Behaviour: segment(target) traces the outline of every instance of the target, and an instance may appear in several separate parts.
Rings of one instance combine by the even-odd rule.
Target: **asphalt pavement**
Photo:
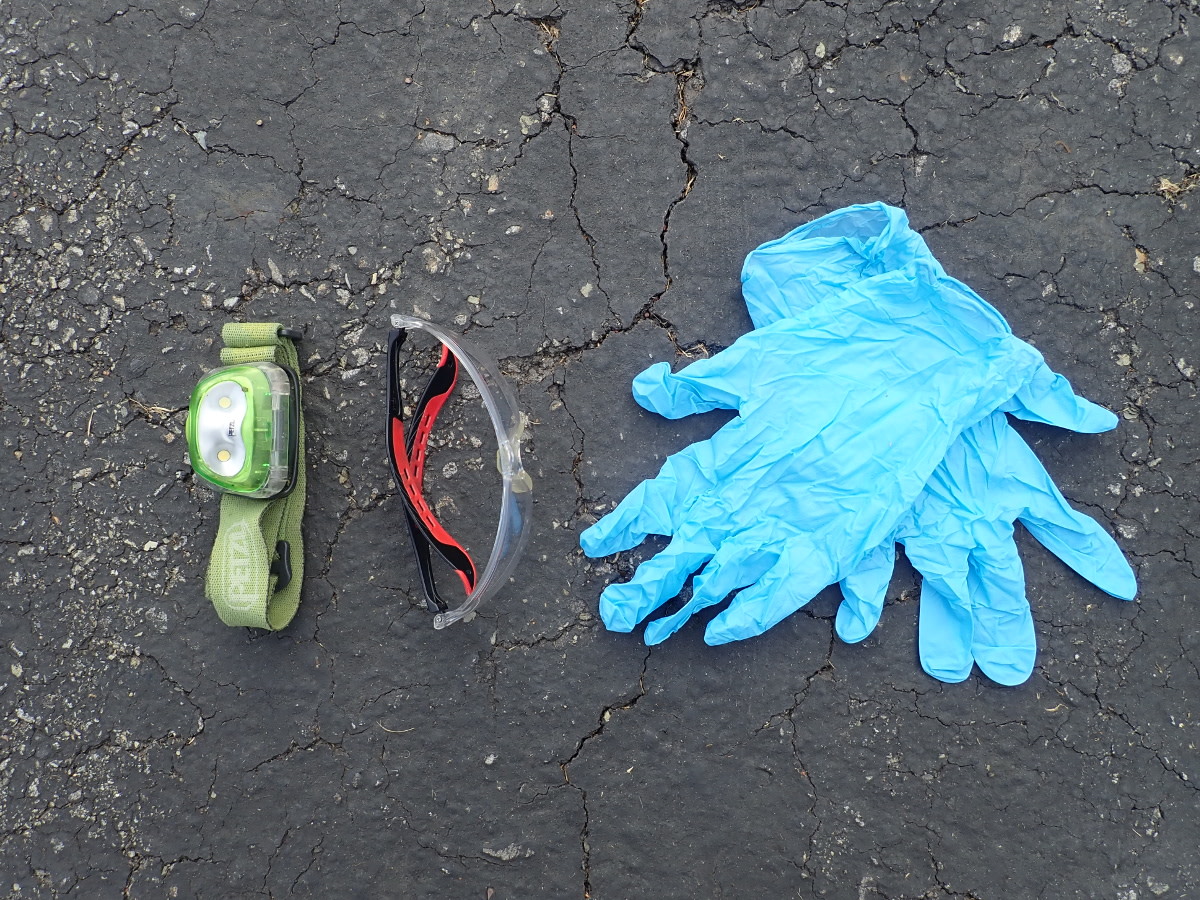
[[[1200,329],[1200,6],[1195,0],[965,1],[501,0],[58,2],[0,3],[0,499],[0,898],[833,898],[849,900],[1170,900],[1200,897],[1200,587],[1200,430],[1196,427]],[[1101,594],[1019,530],[1039,642],[1037,669],[1022,687],[934,681],[917,663],[918,575],[900,566],[879,629],[857,646],[834,636],[835,588],[753,641],[707,647],[701,616],[661,646],[604,629],[597,596],[659,546],[590,561],[577,535],[676,451],[720,427],[721,413],[666,422],[633,403],[630,379],[656,360],[678,365],[720,351],[751,327],[738,289],[741,260],[755,246],[843,205],[879,200],[902,207],[947,269],[980,293],[1083,394],[1119,414],[1120,427],[1100,436],[1018,425],[1067,497],[1116,536],[1141,581],[1133,604]],[[436,632],[424,605],[385,446],[385,361],[391,314],[427,316],[496,357],[528,418],[522,454],[534,484],[533,533],[513,581],[470,621]],[[187,466],[184,427],[190,389],[217,362],[222,324],[274,320],[298,327],[308,446],[304,595],[297,619],[279,633],[222,626],[203,593],[219,502]],[[463,412],[435,438],[426,494],[485,553],[497,488],[487,427]]]

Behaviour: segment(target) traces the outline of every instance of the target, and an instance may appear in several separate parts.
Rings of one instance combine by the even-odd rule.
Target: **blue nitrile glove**
[[[1081,575],[1112,595],[1130,601],[1136,593],[1136,578],[1114,541],[1094,520],[1070,507],[1030,448],[998,412],[961,433],[898,527],[895,539],[904,544],[909,559],[923,577],[919,617],[919,654],[924,670],[941,681],[958,682],[968,677],[974,662],[990,679],[1005,685],[1021,684],[1031,675],[1037,653],[1034,625],[1026,595],[1023,569],[1013,538],[1013,523],[1019,519],[1034,537]],[[844,599],[837,616],[837,632],[846,641],[863,640],[878,623],[894,562],[894,541],[888,540],[841,583]]]
[[[609,585],[601,596],[600,612],[609,629],[627,632],[680,590],[691,573],[704,566],[694,582],[692,599],[680,611],[647,626],[647,643],[663,641],[695,612],[745,587],[706,630],[705,641],[714,645],[758,635],[809,601],[820,589],[851,574],[868,553],[889,537],[959,433],[1004,404],[1045,369],[1040,353],[1013,336],[996,310],[935,267],[920,261],[860,280],[792,317],[747,334],[721,353],[674,374],[661,362],[634,378],[634,397],[646,408],[672,418],[727,406],[740,414],[709,438],[668,458],[658,476],[639,485],[612,512],[581,534],[581,546],[592,557],[632,548],[651,533],[673,536],[666,549],[640,566],[630,583]]]
[[[1090,518],[1071,509],[1027,445],[998,413],[962,432],[892,537],[904,543],[910,559],[923,576],[918,651],[925,671],[942,681],[965,680],[974,661],[988,677],[1002,684],[1020,684],[1031,674],[1036,654],[1036,638],[1025,592],[1023,569],[1012,538],[1012,523],[1019,518],[1039,541],[1102,590],[1127,601],[1136,595],[1136,578],[1111,537]],[[754,326],[763,327],[832,297],[845,284],[920,259],[938,265],[921,237],[909,228],[903,212],[881,203],[840,210],[802,227],[752,253],[743,272],[745,298]],[[1062,378],[1044,369],[1003,408],[1020,417],[1087,433],[1111,430],[1117,417],[1073,395]],[[848,642],[862,641],[878,623],[894,564],[894,540],[890,538],[872,552],[841,585],[845,599],[836,616],[838,635]],[[797,263],[813,275],[809,279],[792,277]]]

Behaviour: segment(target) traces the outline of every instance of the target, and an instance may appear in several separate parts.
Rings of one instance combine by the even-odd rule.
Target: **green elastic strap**
[[[304,561],[301,524],[305,502],[306,482],[304,419],[300,409],[295,488],[287,495],[277,499],[254,499],[232,494],[221,495],[220,521],[206,580],[206,593],[224,624],[278,630],[288,625],[299,607]],[[228,323],[223,327],[221,361],[224,366],[260,361],[274,362],[296,373],[299,389],[299,361],[294,342],[281,334],[277,323]],[[280,542],[288,542],[290,553],[292,577],[281,589],[276,590],[279,577],[272,569]]]

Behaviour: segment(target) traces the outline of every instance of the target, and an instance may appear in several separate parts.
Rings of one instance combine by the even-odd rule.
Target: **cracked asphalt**
[[[1196,629],[1200,440],[1196,419],[1200,269],[1200,4],[1192,0],[1009,0],[985,5],[943,0],[595,0],[44,2],[0,2],[0,417],[4,455],[0,622],[0,897],[846,898],[850,900],[1200,897],[1200,632]],[[1105,597],[1020,534],[1041,646],[1037,671],[1022,688],[933,682],[916,663],[917,577],[905,567],[893,582],[881,627],[861,646],[833,637],[833,591],[753,642],[710,649],[699,621],[653,650],[598,623],[597,594],[647,552],[591,562],[578,552],[577,534],[676,450],[716,429],[717,416],[666,423],[634,405],[628,383],[647,363],[715,353],[750,327],[737,288],[741,259],[754,246],[844,204],[878,200],[903,206],[949,271],[982,292],[1082,393],[1120,413],[1119,430],[1096,437],[1020,425],[1065,494],[1115,533],[1140,576],[1137,604]],[[436,633],[421,603],[383,440],[385,337],[394,311],[418,312],[462,333],[500,359],[530,419],[524,455],[536,486],[535,529],[516,580],[472,621]],[[304,599],[296,622],[278,635],[222,627],[202,594],[218,504],[187,468],[183,432],[189,389],[216,361],[221,324],[272,319],[300,326],[310,465]],[[451,418],[429,489],[441,512],[468,527],[490,483],[488,452]]]

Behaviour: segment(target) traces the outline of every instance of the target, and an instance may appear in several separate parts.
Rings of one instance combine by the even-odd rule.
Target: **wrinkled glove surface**
[[[1071,508],[1030,449],[999,412],[966,430],[954,443],[894,535],[877,548],[841,583],[844,599],[837,616],[837,634],[849,643],[863,640],[878,623],[893,570],[896,540],[904,544],[910,561],[923,576],[919,626],[919,655],[924,670],[941,681],[958,682],[968,677],[974,662],[993,681],[1008,685],[1023,683],[1032,672],[1036,657],[1036,635],[1025,591],[1024,572],[1013,538],[1013,523],[1019,519],[1035,538],[1085,578],[1115,597],[1130,601],[1136,594],[1136,577],[1113,540],[1095,521]],[[844,209],[818,219],[753,253],[744,270],[748,311],[756,327],[765,326],[825,300],[859,278],[902,267],[919,258],[941,269],[923,239],[909,227],[903,211],[878,203]],[[1072,395],[1061,378],[1046,370],[1003,407],[1016,416],[1089,434],[1114,429],[1116,416]],[[773,276],[781,267],[791,272],[797,261],[811,277],[789,280],[782,289]]]
[[[627,632],[681,590],[688,576],[702,567],[689,602],[678,613],[651,623],[645,634],[649,644],[664,640],[695,612],[745,587],[706,630],[705,641],[714,645],[757,635],[808,602],[822,588],[845,577],[891,534],[959,433],[1006,402],[1045,367],[1038,352],[1012,335],[997,311],[919,259],[914,264],[857,281],[800,313],[743,336],[724,352],[674,374],[661,362],[634,378],[634,396],[642,406],[672,419],[725,406],[740,413],[710,438],[669,457],[658,476],[639,485],[610,513],[581,535],[581,546],[592,557],[632,548],[652,533],[672,536],[666,549],[640,566],[630,582],[606,587],[599,609],[608,628]]]

